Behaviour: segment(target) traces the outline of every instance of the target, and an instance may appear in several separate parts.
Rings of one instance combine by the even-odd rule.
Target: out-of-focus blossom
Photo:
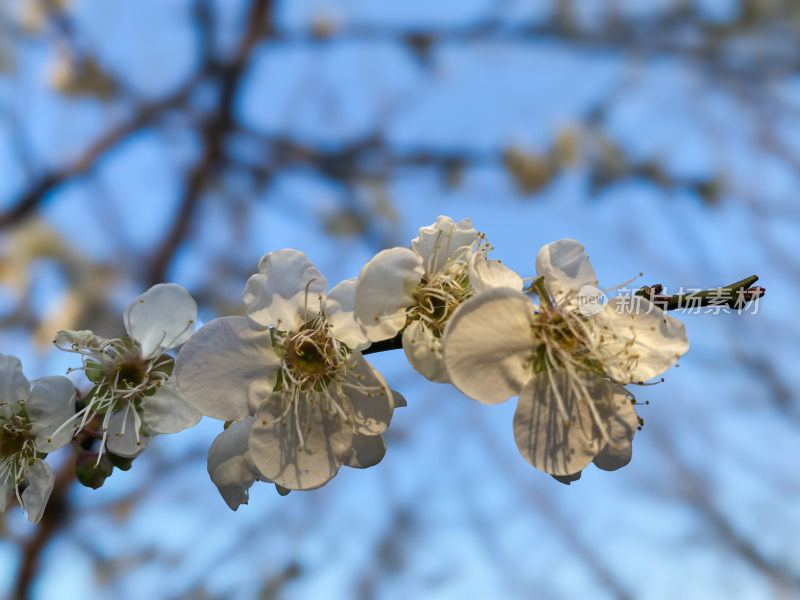
[[[20,505],[27,513],[30,522],[35,524],[40,520],[54,485],[54,476],[49,466],[42,460],[46,454],[67,445],[72,436],[72,429],[57,429],[75,413],[75,388],[67,377],[59,376],[49,376],[36,381],[32,389],[29,382],[22,372],[22,367],[18,358],[0,354],[0,512],[4,511],[11,497],[15,496]]]

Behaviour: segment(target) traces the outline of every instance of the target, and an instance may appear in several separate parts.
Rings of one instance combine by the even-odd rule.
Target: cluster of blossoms
[[[641,423],[626,385],[652,379],[665,371],[689,348],[684,326],[639,295],[626,311],[617,311],[618,298],[587,312],[579,305],[586,289],[596,290],[597,278],[581,244],[564,239],[543,247],[536,258],[537,276],[526,290],[521,276],[486,255],[492,249],[467,219],[456,223],[444,215],[420,231],[409,248],[390,248],[375,255],[358,276],[328,290],[325,278],[301,251],[286,249],[265,254],[243,290],[246,315],[216,318],[195,331],[197,305],[186,290],[174,284],[157,284],[136,299],[124,310],[124,336],[107,340],[91,331],[60,331],[54,342],[59,349],[77,354],[90,391],[77,398],[73,383],[65,377],[45,377],[31,388],[16,357],[0,357],[0,510],[14,495],[33,523],[39,520],[53,485],[53,473],[41,458],[71,441],[78,451],[77,474],[82,484],[98,488],[115,467],[127,469],[155,434],[175,433],[192,426],[204,415],[224,422],[208,453],[208,474],[227,504],[234,510],[248,501],[249,488],[257,481],[274,483],[279,493],[321,487],[343,467],[364,468],[378,464],[387,450],[383,435],[403,399],[365,359],[362,352],[401,347],[414,370],[433,382],[451,383],[472,399],[491,405],[519,396],[513,431],[520,452],[533,466],[568,484],[591,462],[605,470],[618,469],[630,460],[632,437]]]

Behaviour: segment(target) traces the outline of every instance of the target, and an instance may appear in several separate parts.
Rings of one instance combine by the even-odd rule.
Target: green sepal
[[[83,452],[76,458],[76,467],[75,472],[77,481],[85,486],[93,489],[97,489],[103,485],[105,481],[113,472],[113,466],[107,455],[103,455],[97,460],[97,453],[91,452]]]
[[[157,371],[163,373],[168,377],[172,376],[175,366],[175,359],[167,354],[162,354],[154,363],[152,369],[153,371]]]
[[[278,392],[283,390],[283,375],[281,370],[278,370],[275,385],[273,389],[273,392]]]
[[[527,291],[536,293],[539,297],[542,304],[552,308],[554,305],[551,299],[545,283],[544,276],[540,276],[534,279]]]
[[[133,461],[136,457],[123,457],[110,452],[107,452],[105,456],[109,459],[110,463],[115,467],[123,471],[128,471],[132,466]]]
[[[540,344],[537,348],[535,357],[533,362],[534,374],[538,374],[547,371],[546,350],[544,344]]]
[[[104,369],[103,364],[99,362],[91,359],[88,359],[85,364],[84,371],[87,378],[94,383],[99,383],[103,379],[104,373]]]

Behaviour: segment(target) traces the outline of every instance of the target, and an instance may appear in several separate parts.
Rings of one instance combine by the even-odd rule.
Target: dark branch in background
[[[39,523],[34,530],[32,536],[27,540],[22,549],[22,554],[12,597],[15,600],[28,600],[31,596],[31,586],[37,574],[41,554],[54,535],[61,529],[68,519],[70,507],[67,498],[67,494],[72,484],[75,480],[74,461],[68,459],[61,465],[56,474],[54,486],[48,501],[46,509]]]
[[[178,214],[171,229],[159,247],[152,260],[149,277],[150,285],[166,280],[166,272],[175,253],[188,232],[192,217],[201,196],[206,183],[220,167],[224,160],[224,143],[227,135],[234,127],[233,104],[243,74],[249,63],[253,49],[259,40],[272,32],[271,18],[272,0],[254,0],[247,19],[248,29],[242,39],[234,59],[222,67],[216,78],[219,88],[219,105],[214,115],[203,127],[203,154],[189,174]]]
[[[189,175],[179,214],[172,228],[156,254],[151,275],[155,282],[163,281],[163,275],[174,253],[188,230],[192,215],[209,173],[217,168],[222,158],[224,139],[233,124],[233,101],[242,75],[248,64],[253,48],[260,38],[271,30],[270,23],[272,0],[254,0],[248,19],[248,27],[233,61],[218,70],[214,64],[208,63],[199,77],[194,79],[176,93],[164,100],[142,108],[133,120],[108,134],[90,148],[76,164],[69,168],[46,175],[29,190],[10,211],[0,216],[0,227],[15,223],[36,210],[49,192],[69,179],[85,174],[105,153],[167,109],[180,106],[186,100],[199,78],[218,71],[220,90],[219,108],[204,129],[204,153]],[[31,585],[36,576],[41,554],[54,535],[66,525],[70,508],[65,494],[75,480],[74,461],[67,460],[60,470],[46,510],[33,535],[23,549],[21,563],[14,589],[14,600],[26,600],[30,597]]]
[[[710,529],[720,540],[726,549],[772,581],[781,588],[779,596],[792,596],[800,587],[800,573],[792,563],[784,564],[757,546],[754,540],[737,531],[732,521],[722,510],[714,500],[707,482],[707,476],[700,472],[697,467],[692,467],[678,451],[677,447],[662,430],[656,429],[655,439],[670,461],[670,465],[678,472],[675,480],[683,483],[680,487],[662,491],[663,495],[678,494],[691,507],[695,509],[702,523]],[[661,484],[655,483],[649,489],[656,489]]]
[[[657,55],[667,52],[706,64],[712,73],[727,73],[748,78],[771,76],[777,71],[789,72],[800,68],[796,53],[785,53],[770,59],[770,70],[765,70],[762,62],[748,67],[738,62],[732,67],[719,52],[719,43],[747,32],[751,34],[754,26],[766,27],[778,21],[780,13],[753,14],[754,9],[742,10],[737,18],[724,24],[705,22],[686,6],[679,3],[649,23],[623,19],[612,7],[606,12],[606,27],[587,30],[578,26],[571,3],[564,3],[553,20],[513,26],[503,22],[498,11],[465,27],[421,30],[385,27],[355,26],[340,28],[335,23],[319,24],[305,30],[269,31],[276,41],[285,44],[321,45],[342,40],[382,40],[394,38],[404,42],[418,56],[425,59],[436,42],[477,42],[488,40],[519,43],[532,42],[545,38],[563,40],[571,45],[591,49],[613,48]],[[109,150],[169,108],[181,108],[196,84],[210,76],[221,84],[220,106],[214,119],[206,125],[204,135],[206,152],[189,176],[179,216],[173,229],[154,259],[153,280],[185,235],[188,219],[204,177],[200,169],[214,162],[220,155],[219,141],[230,128],[230,102],[253,45],[266,31],[266,18],[272,2],[253,2],[248,30],[234,60],[217,71],[208,38],[200,45],[205,67],[198,76],[166,99],[142,107],[131,121],[110,132],[90,147],[74,165],[42,174],[0,218],[0,227],[6,227],[33,213],[50,192],[67,181],[84,174]],[[363,155],[351,147],[348,158],[331,159],[323,150],[314,150],[307,157],[312,164],[317,158],[322,172],[340,175],[357,171]],[[426,163],[446,167],[448,163],[469,161],[470,157],[451,157],[424,153],[407,161],[415,164]],[[60,10],[53,10],[54,23],[61,37],[68,41],[75,36],[73,29]],[[212,20],[210,9],[201,0],[194,11],[198,23],[207,28]],[[686,25],[689,21],[701,29],[693,45],[683,42]],[[374,148],[374,139],[358,146]]]
[[[10,209],[0,215],[0,229],[17,223],[34,213],[45,200],[48,194],[59,186],[71,180],[86,174],[113,148],[127,139],[133,134],[169,109],[180,107],[187,99],[196,82],[194,79],[175,93],[162,100],[141,107],[136,115],[129,121],[110,131],[89,147],[80,158],[71,166],[44,174],[28,188]]]

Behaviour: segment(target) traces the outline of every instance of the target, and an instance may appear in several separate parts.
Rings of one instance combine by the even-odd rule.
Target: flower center
[[[98,458],[105,447],[111,417],[121,411],[126,411],[124,421],[127,422],[127,411],[132,411],[138,444],[141,422],[139,413],[141,397],[154,395],[158,388],[165,384],[174,371],[174,359],[165,353],[153,358],[142,358],[140,344],[128,337],[96,341],[91,345],[73,344],[70,351],[82,354],[83,368],[87,378],[95,384],[85,399],[86,406],[57,429],[54,435],[66,427],[71,426],[81,431],[90,420],[99,415],[103,415],[101,448]]]
[[[29,444],[33,437],[30,431],[30,424],[27,418],[21,415],[16,415],[2,421],[2,425],[0,425],[0,458],[8,459],[17,455],[23,452]]]
[[[445,269],[430,280],[424,277],[413,293],[415,304],[408,309],[407,314],[408,321],[419,320],[426,324],[433,332],[436,337],[441,337],[445,325],[451,314],[460,304],[474,293],[470,287],[466,269],[460,264],[457,269]],[[455,274],[448,272],[455,270]]]
[[[597,331],[593,321],[573,311],[568,311],[555,306],[542,305],[532,326],[534,338],[538,343],[535,349],[534,372],[538,373],[548,369],[565,368],[570,372],[587,371],[603,375],[602,363],[597,358]]]
[[[282,373],[287,380],[303,389],[317,389],[327,384],[331,379],[342,363],[344,358],[344,350],[334,340],[323,323],[316,323],[312,321],[295,333],[288,334],[282,345]]]
[[[107,379],[112,380],[116,378],[118,387],[124,388],[133,389],[138,387],[146,381],[147,377],[147,363],[137,355],[127,357],[121,362],[113,366],[106,374]]]

